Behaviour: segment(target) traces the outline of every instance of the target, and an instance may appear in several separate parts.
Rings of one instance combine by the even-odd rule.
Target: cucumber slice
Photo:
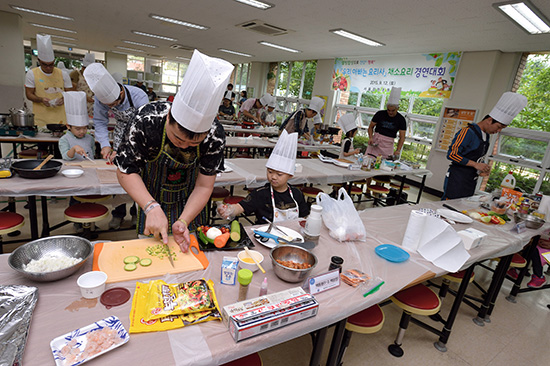
[[[139,262],[140,260],[140,258],[136,256],[128,256],[124,258],[124,263],[127,264],[135,264]]]
[[[141,264],[139,265],[146,267],[151,265],[152,264],[152,260],[149,258],[145,258],[141,259],[139,263]]]
[[[131,263],[124,265],[124,270],[127,271],[133,271],[137,269],[137,268],[136,264],[132,263]]]

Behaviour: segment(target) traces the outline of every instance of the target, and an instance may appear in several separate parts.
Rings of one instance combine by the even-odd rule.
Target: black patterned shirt
[[[135,173],[140,174],[146,163],[156,158],[160,152],[164,128],[171,105],[171,103],[159,101],[147,104],[141,107],[133,120],[128,127],[118,150],[114,162],[121,172],[128,174]],[[211,176],[224,170],[225,133],[222,125],[215,119],[206,137],[199,145],[199,160],[198,164],[201,174]],[[166,138],[164,149],[181,152],[183,157],[187,152],[196,151],[197,147],[190,147],[186,149],[179,149]]]

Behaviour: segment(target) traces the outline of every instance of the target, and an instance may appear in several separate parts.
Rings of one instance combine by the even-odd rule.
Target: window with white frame
[[[178,90],[188,66],[188,62],[181,62],[151,58],[141,56],[127,55],[127,74],[130,84],[134,84],[137,79],[137,74],[140,73],[143,75],[144,81],[153,81],[155,91],[168,94],[175,94]]]

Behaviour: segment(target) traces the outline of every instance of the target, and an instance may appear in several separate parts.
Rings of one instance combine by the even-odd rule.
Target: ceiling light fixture
[[[25,8],[13,5],[10,5],[10,7],[16,10],[17,10],[34,14],[46,16],[65,20],[74,21],[74,18],[60,15],[51,13],[49,13],[37,10]]]
[[[492,4],[494,7],[512,20],[524,30],[530,34],[541,34],[550,33],[550,21],[532,4],[528,1],[514,1],[510,2],[505,2]]]
[[[235,51],[230,50],[226,49],[221,49],[220,47],[219,51],[236,55],[248,57],[253,57],[252,55]]]
[[[154,19],[166,22],[180,25],[185,26],[191,28],[202,30],[206,30],[210,28],[208,27],[176,19],[154,14],[150,14],[149,16]]]
[[[258,42],[258,43],[263,45],[282,50],[289,52],[296,53],[301,53],[302,51],[297,50],[290,48],[282,46],[267,42],[263,41]]]
[[[120,46],[115,46],[116,48],[121,49],[128,51],[135,52],[139,52],[144,53],[145,51],[137,49],[131,48]]]
[[[147,33],[139,31],[132,30],[131,32],[137,35],[146,36],[148,37],[160,39],[175,42],[179,41],[178,40],[174,38],[158,35]]]
[[[157,46],[143,43],[126,40],[121,41],[128,44],[130,44],[140,46],[151,48],[157,48]]]
[[[126,55],[127,57],[128,53],[114,50],[113,50],[109,52],[119,54]]]
[[[180,59],[189,61],[191,59],[189,58],[183,57],[177,56],[176,55],[176,59]]]
[[[57,38],[67,40],[77,41],[77,39],[76,38],[63,36],[56,35],[44,33],[40,33],[41,35],[46,36],[50,36],[52,38]]]
[[[76,34],[77,32],[73,30],[71,30],[60,28],[44,25],[34,23],[30,23],[30,25],[37,27],[53,30]]]
[[[376,47],[381,46],[385,46],[385,44],[369,39],[340,28],[341,29],[336,29],[330,30],[328,31],[335,34],[367,45]]]
[[[237,2],[254,7],[262,10],[266,10],[273,7],[275,6],[272,4],[256,0],[234,0]]]

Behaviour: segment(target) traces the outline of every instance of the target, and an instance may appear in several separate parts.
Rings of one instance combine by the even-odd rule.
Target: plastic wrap
[[[30,325],[31,320],[36,303],[38,299],[38,289],[35,287],[31,287],[19,285],[9,285],[5,286],[0,286],[0,366],[9,366],[22,364],[22,360]]]

